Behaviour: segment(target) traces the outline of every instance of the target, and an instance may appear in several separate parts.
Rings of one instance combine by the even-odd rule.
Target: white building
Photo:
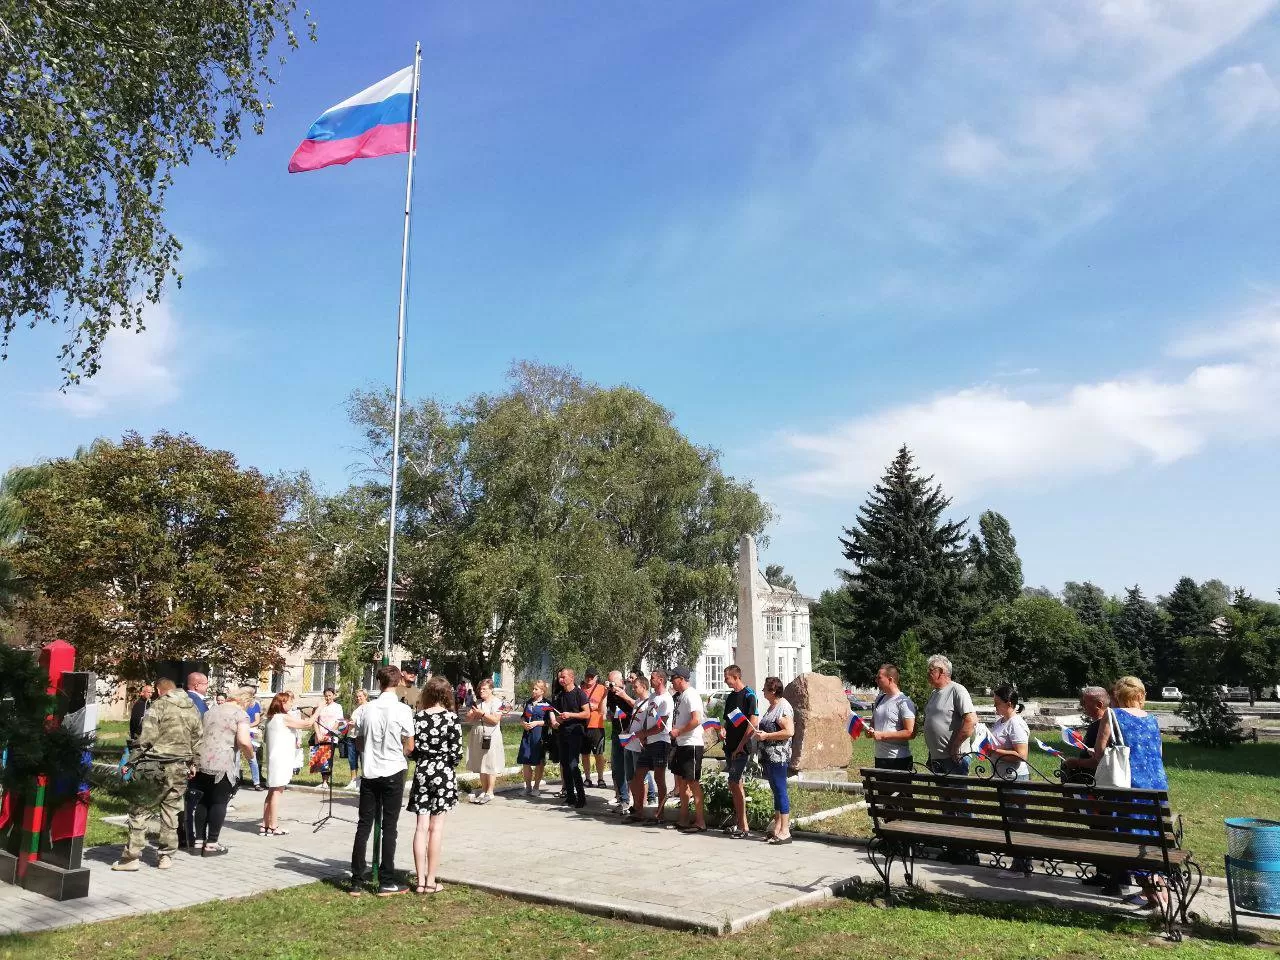
[[[769,584],[757,569],[752,579],[752,589],[763,632],[763,645],[759,661],[764,676],[777,676],[786,684],[800,674],[812,671],[812,661],[810,629],[810,606],[817,601],[794,590]],[[711,633],[704,644],[696,665],[695,686],[703,696],[727,689],[723,679],[723,667],[738,661],[739,643],[737,618],[722,630]]]

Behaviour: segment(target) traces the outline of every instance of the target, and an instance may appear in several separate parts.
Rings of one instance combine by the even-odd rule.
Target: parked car
[[[1161,699],[1166,701],[1175,700],[1179,701],[1183,699],[1182,693],[1178,687],[1174,686],[1164,686],[1161,692]]]
[[[1251,698],[1249,686],[1234,686],[1227,689],[1225,697],[1229,700],[1242,700],[1247,701]]]

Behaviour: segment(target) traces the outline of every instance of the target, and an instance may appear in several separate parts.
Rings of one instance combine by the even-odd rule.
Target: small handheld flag
[[[734,708],[727,714],[727,718],[735,727],[740,726],[745,722],[747,718],[738,708]]]
[[[705,729],[718,731],[722,730],[722,724],[718,719],[712,718],[708,718],[702,722],[701,726]]]
[[[1035,743],[1039,749],[1053,756],[1062,757],[1063,755],[1060,751],[1048,745],[1036,737]]]
[[[847,729],[850,737],[855,740],[859,738],[866,729],[866,723],[860,715],[853,713],[850,718]]]
[[[984,735],[981,741],[975,745],[974,750],[981,758],[989,758],[994,751],[995,747],[994,743],[989,737]]]
[[[1074,729],[1069,727],[1062,727],[1062,740],[1067,744],[1085,750],[1090,750],[1080,733]]]
[[[619,735],[619,742],[624,746],[628,743],[634,738],[634,734],[628,733],[624,733]]]
[[[626,718],[626,712],[620,707],[616,707],[613,714],[613,719],[621,721]]]

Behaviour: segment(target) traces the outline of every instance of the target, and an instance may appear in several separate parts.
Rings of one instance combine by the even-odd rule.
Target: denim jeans
[[[368,840],[376,818],[381,824],[381,850],[379,877],[381,884],[394,881],[394,859],[396,848],[398,818],[404,791],[405,770],[389,776],[361,779],[359,798],[359,813],[351,861],[353,880],[359,881],[365,871]]]
[[[611,740],[610,766],[617,799],[624,805],[629,805],[630,801],[629,782],[627,774],[626,754],[634,751],[626,751],[618,737],[614,736]]]
[[[773,794],[775,812],[782,814],[790,814],[789,796],[787,785],[788,763],[770,761],[765,764],[765,775]]]

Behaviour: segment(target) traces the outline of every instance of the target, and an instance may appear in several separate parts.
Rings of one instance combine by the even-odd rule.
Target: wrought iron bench
[[[1171,814],[1166,791],[1112,789],[1078,784],[1057,784],[868,768],[860,771],[874,832],[869,848],[872,864],[884,882],[886,898],[892,903],[890,876],[894,860],[901,863],[907,884],[912,886],[915,856],[921,848],[936,848],[955,853],[989,854],[989,866],[1005,868],[1013,857],[1038,861],[1049,876],[1064,876],[1064,865],[1072,865],[1081,880],[1101,869],[1109,873],[1136,871],[1164,877],[1169,894],[1163,915],[1167,937],[1181,940],[1176,924],[1188,922],[1188,910],[1202,883],[1201,869],[1182,845],[1181,818]]]

